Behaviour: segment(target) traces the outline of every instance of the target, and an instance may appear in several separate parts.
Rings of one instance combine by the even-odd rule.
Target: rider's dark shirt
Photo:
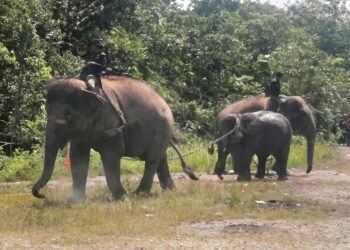
[[[273,96],[278,97],[281,93],[281,84],[279,80],[275,80],[270,83],[269,92],[269,96]]]
[[[106,70],[107,58],[106,53],[102,51],[103,52],[97,53],[87,53],[83,56],[86,62],[86,64],[82,70],[81,74],[80,72],[80,77],[81,79],[85,79],[88,75],[92,74],[93,75],[97,78],[99,78],[104,74]]]
[[[86,53],[84,57],[87,64],[90,62],[93,62],[99,64],[103,67],[104,71],[106,69],[107,59],[106,53],[102,51],[103,52],[97,53]]]

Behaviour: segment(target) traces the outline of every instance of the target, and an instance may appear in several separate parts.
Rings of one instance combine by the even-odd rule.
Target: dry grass
[[[31,183],[7,184],[0,184],[0,237],[2,241],[0,248],[11,248],[15,249],[40,247],[48,249],[54,246],[59,248],[106,249],[116,248],[114,244],[120,249],[143,248],[146,240],[150,250],[158,242],[163,242],[163,247],[174,244],[176,250],[175,239],[186,239],[187,245],[191,247],[199,245],[207,240],[206,236],[192,231],[180,230],[181,225],[193,225],[190,223],[210,223],[214,221],[248,220],[247,230],[240,231],[228,224],[229,231],[218,235],[218,241],[211,239],[213,249],[221,246],[220,240],[227,241],[228,247],[233,233],[235,240],[255,238],[255,242],[262,241],[268,234],[268,244],[276,244],[276,250],[280,246],[275,242],[285,243],[288,239],[289,226],[312,231],[308,225],[327,224],[329,220],[350,215],[347,211],[348,203],[336,203],[347,198],[348,181],[339,180],[335,183],[337,176],[333,176],[334,180],[325,180],[321,183],[317,178],[313,180],[312,175],[295,177],[286,182],[278,182],[275,177],[248,183],[236,183],[231,176],[225,177],[224,181],[220,181],[213,175],[195,182],[176,176],[176,190],[163,192],[156,182],[153,187],[151,196],[143,198],[136,198],[131,195],[123,201],[116,202],[111,200],[111,195],[104,184],[89,186],[87,191],[88,199],[85,203],[71,205],[66,203],[71,191],[71,180],[50,184],[44,191],[50,199],[46,201],[36,199],[30,195]],[[348,171],[349,160],[332,159],[334,160],[316,160],[316,169]],[[138,185],[139,177],[123,174],[123,185],[130,194]],[[332,197],[336,185],[343,189],[334,202],[329,202],[329,197]],[[273,205],[258,205],[255,201],[267,201],[276,199],[281,204]],[[265,223],[270,222],[277,222],[277,228],[264,228]],[[298,240],[302,233],[291,233],[292,238]],[[279,222],[283,222],[282,231],[278,230]],[[322,193],[323,197],[317,197],[317,193]],[[130,246],[130,241],[137,242]],[[96,248],[101,243],[104,247]],[[325,235],[328,229],[324,228]],[[304,239],[309,239],[307,235]]]
[[[152,196],[145,198],[130,197],[123,201],[118,202],[110,201],[110,193],[103,187],[95,187],[88,190],[88,199],[85,203],[70,205],[65,203],[69,192],[66,188],[46,190],[50,198],[49,202],[38,200],[29,195],[29,191],[23,194],[16,194],[16,190],[22,193],[24,186],[9,187],[7,192],[2,191],[0,198],[0,216],[3,220],[0,224],[0,233],[26,232],[34,235],[46,232],[61,236],[80,233],[96,235],[115,235],[128,237],[137,236],[149,236],[156,235],[162,238],[172,237],[176,232],[176,226],[185,222],[219,220],[231,218],[282,219],[308,221],[320,218],[320,214],[316,213],[312,203],[303,200],[284,193],[283,190],[292,183],[272,182],[237,183],[230,181],[223,182],[208,180],[194,182],[187,180],[179,180],[175,191],[162,192],[156,184],[153,190]],[[277,200],[298,202],[307,206],[297,208],[280,206],[275,208],[267,207],[259,207],[254,201],[259,200],[272,200]],[[129,189],[137,185],[133,180],[127,180]]]

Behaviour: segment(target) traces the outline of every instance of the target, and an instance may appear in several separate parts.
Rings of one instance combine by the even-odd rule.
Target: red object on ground
[[[66,151],[65,167],[66,170],[70,171],[71,167],[70,158],[70,151],[69,147]]]

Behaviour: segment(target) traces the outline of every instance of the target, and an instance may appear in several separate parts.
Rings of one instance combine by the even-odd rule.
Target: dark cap
[[[276,76],[277,78],[281,78],[283,75],[284,74],[280,72],[276,72]]]
[[[102,49],[104,47],[103,43],[101,39],[95,39],[91,41],[90,41],[88,45],[89,48],[91,46],[94,45],[97,47]]]

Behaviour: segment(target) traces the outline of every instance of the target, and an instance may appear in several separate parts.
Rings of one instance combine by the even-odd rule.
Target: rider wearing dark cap
[[[98,84],[100,86],[100,77],[104,75],[106,71],[107,57],[106,53],[104,51],[104,47],[102,41],[99,39],[94,39],[88,44],[86,52],[83,58],[85,59],[86,63],[80,74],[79,78],[83,80],[87,83],[89,90],[95,90]]]
[[[280,72],[277,72],[276,75],[276,79],[271,82],[269,86],[268,93],[268,95],[270,98],[268,106],[268,110],[275,111],[275,113],[278,109],[280,103],[281,87],[281,79],[283,76],[284,75]]]

